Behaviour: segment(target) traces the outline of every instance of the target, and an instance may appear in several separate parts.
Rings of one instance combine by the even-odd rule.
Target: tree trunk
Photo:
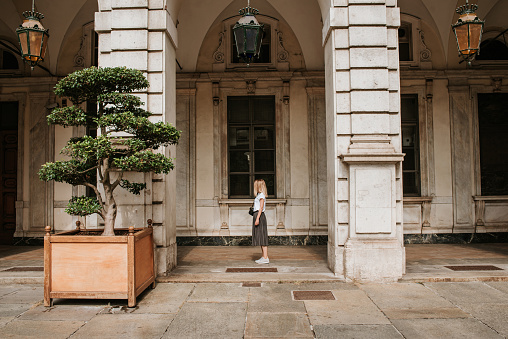
[[[117,213],[117,207],[116,202],[113,195],[113,188],[111,182],[110,184],[109,172],[107,172],[104,178],[103,183],[105,200],[104,209],[105,213],[104,214],[104,218],[105,226],[104,231],[102,235],[107,236],[114,236],[114,226]],[[105,164],[105,168],[108,164],[106,159]]]

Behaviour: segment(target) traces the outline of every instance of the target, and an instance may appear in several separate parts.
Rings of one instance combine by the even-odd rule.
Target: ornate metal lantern
[[[241,9],[239,12],[242,16],[233,28],[238,56],[244,60],[248,65],[255,58],[259,56],[263,34],[263,24],[259,24],[255,16],[259,11],[251,7],[250,6],[250,0],[248,2],[248,7]]]
[[[40,62],[44,60],[49,36],[49,30],[44,29],[40,21],[45,16],[41,13],[35,12],[34,7],[34,0],[32,2],[32,10],[23,12],[24,19],[22,25],[16,29],[21,50],[21,57],[30,65],[32,69]]]
[[[479,53],[482,34],[485,21],[481,21],[478,17],[475,12],[479,7],[475,4],[469,4],[467,0],[466,0],[466,4],[457,8],[456,11],[460,16],[457,23],[453,24],[452,27],[456,38],[459,54],[461,56],[471,65],[471,62],[475,55]]]

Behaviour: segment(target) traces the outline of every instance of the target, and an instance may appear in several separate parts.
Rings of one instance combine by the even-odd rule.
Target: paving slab
[[[47,307],[40,305],[23,313],[19,318],[21,320],[32,320],[45,321],[56,320],[79,321],[88,321],[100,312],[104,307],[98,306],[63,306]]]
[[[505,282],[487,282],[486,284],[508,295],[508,284]]]
[[[508,338],[508,304],[469,304],[461,306],[465,311],[470,313],[472,316],[481,321],[499,333],[506,338]]]
[[[427,288],[424,285],[412,283],[393,283],[389,284],[360,284],[359,287],[366,292],[376,305],[382,309],[389,308],[454,308],[453,304],[438,295],[434,291]]]
[[[0,304],[0,317],[15,317],[25,312],[31,308],[34,307],[30,304]]]
[[[152,315],[144,314],[102,314],[94,317],[74,334],[72,338],[141,338],[145,339],[152,338],[161,338],[174,316],[171,314],[156,314]]]
[[[309,321],[306,315],[301,313],[268,313],[248,312],[247,316],[245,334],[245,338],[265,338],[269,337],[284,338],[314,338],[314,335],[311,329]]]
[[[244,332],[245,321],[247,310],[247,304],[236,302],[234,303],[186,303],[171,323],[163,338],[226,338],[230,339],[237,338],[243,338]]]
[[[393,325],[400,331],[405,338],[418,339],[440,339],[444,338],[449,339],[465,339],[463,338],[480,339],[501,338],[503,337],[484,324],[477,320],[471,318],[469,319],[423,319],[401,320],[392,320]]]
[[[456,308],[387,308],[383,309],[383,313],[390,319],[426,319],[437,318],[441,319],[458,318],[469,318],[472,316],[459,308],[455,307]]]
[[[373,302],[369,298],[363,291],[353,291],[334,290],[333,293],[337,300],[332,301],[328,300],[318,301],[304,301],[305,306],[312,325],[333,325],[346,324],[350,325],[359,324],[390,324],[390,322]]]
[[[425,285],[435,291],[440,295],[455,304],[459,305],[475,303],[508,303],[508,294],[502,292],[482,282],[455,282],[451,283],[425,283]]]
[[[248,300],[249,289],[242,287],[242,285],[238,283],[231,283],[219,284],[208,283],[204,284],[197,284],[188,299],[188,302],[247,302]]]
[[[339,338],[350,339],[366,338],[387,339],[403,338],[401,334],[391,325],[316,325],[313,327],[317,339],[335,339]]]
[[[32,304],[43,300],[43,287],[31,287],[27,288],[23,288],[16,291],[0,297],[0,304]]]
[[[16,319],[8,323],[4,326],[0,328],[0,338],[35,338],[46,339],[44,338],[52,339],[67,338],[82,326],[85,324],[81,321],[43,321],[21,320]]]
[[[11,285],[13,286],[0,286],[0,297],[1,297],[14,292],[22,288],[19,286]]]
[[[133,309],[133,313],[161,314],[178,312],[191,293],[194,288],[195,284],[158,284],[155,289],[148,288],[142,295],[138,297],[138,302],[137,307]]]
[[[305,313],[306,311],[303,301],[295,301],[293,300],[291,291],[295,289],[295,285],[291,284],[266,284],[261,288],[251,288],[250,290],[249,309],[248,307],[249,312],[294,312]]]

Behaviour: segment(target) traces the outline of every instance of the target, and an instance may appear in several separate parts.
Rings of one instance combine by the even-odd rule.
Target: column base
[[[344,246],[335,246],[328,240],[327,249],[327,254],[328,266],[335,276],[344,276]]]
[[[350,239],[345,243],[344,255],[345,278],[348,280],[362,282],[396,282],[401,278],[405,272],[405,249],[397,239]]]
[[[165,274],[176,268],[177,264],[177,246],[175,242],[167,247],[156,247],[155,252],[155,259],[157,276]]]

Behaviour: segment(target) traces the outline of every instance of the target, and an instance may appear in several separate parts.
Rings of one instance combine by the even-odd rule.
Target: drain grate
[[[292,291],[294,300],[336,300],[332,292],[330,291]]]
[[[454,271],[491,271],[504,270],[500,268],[492,265],[471,265],[469,266],[444,266],[447,268]]]
[[[228,268],[226,269],[226,273],[255,273],[274,272],[278,272],[277,268],[273,267],[269,267],[267,268]]]
[[[12,267],[10,268],[2,271],[7,272],[18,272],[37,271],[44,271],[44,267]]]
[[[254,282],[244,282],[242,286],[245,287],[261,287],[261,283],[257,282],[258,283]]]

